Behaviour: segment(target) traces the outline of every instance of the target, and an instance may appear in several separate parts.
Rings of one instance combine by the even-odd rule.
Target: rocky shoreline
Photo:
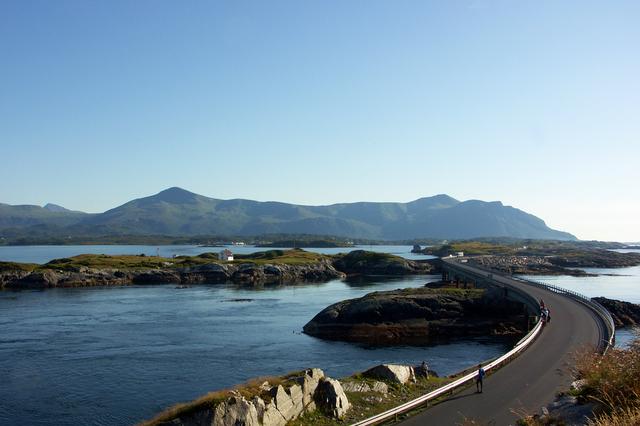
[[[216,255],[208,253],[192,257],[180,257],[175,259],[134,256],[83,255],[65,259],[57,259],[44,265],[36,265],[0,262],[0,288],[14,289],[104,286],[142,284],[214,284],[231,283],[250,286],[257,286],[311,282],[323,282],[368,272],[378,275],[394,275],[427,274],[433,271],[433,265],[411,261],[395,256],[358,250],[347,254],[332,256],[313,254],[297,249],[284,251],[277,250],[249,255],[233,262],[218,261]]]
[[[390,344],[426,344],[463,336],[514,335],[524,334],[527,325],[522,304],[505,299],[503,293],[497,289],[418,288],[371,293],[360,298],[338,302],[324,309],[302,328],[306,334],[319,338],[379,345]]]
[[[597,276],[597,274],[591,274],[579,269],[572,269],[553,263],[552,257],[544,256],[479,256],[475,257],[469,257],[468,262],[485,268],[489,268],[508,275],[566,275],[579,277],[592,276]]]

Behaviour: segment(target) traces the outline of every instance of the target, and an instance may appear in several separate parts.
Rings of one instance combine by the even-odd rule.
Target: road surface
[[[517,286],[538,300],[543,299],[551,313],[551,322],[545,326],[541,334],[526,350],[510,363],[486,377],[484,381],[484,393],[477,394],[475,385],[458,393],[426,410],[400,423],[404,426],[433,425],[441,426],[470,424],[479,425],[513,425],[524,414],[540,413],[541,407],[550,404],[558,392],[567,389],[572,381],[571,368],[576,353],[582,350],[595,350],[600,341],[606,337],[603,323],[593,311],[581,303],[567,297],[502,276],[494,274],[493,280]],[[472,268],[474,272],[487,276],[487,272],[465,265],[459,265],[464,268]]]

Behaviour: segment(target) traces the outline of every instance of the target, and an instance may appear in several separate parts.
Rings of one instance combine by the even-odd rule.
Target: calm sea
[[[125,425],[137,422],[176,402],[187,401],[212,390],[228,387],[256,376],[277,375],[309,367],[320,367],[333,377],[341,377],[383,362],[418,363],[425,359],[438,373],[448,374],[504,352],[512,342],[483,339],[424,347],[399,346],[376,348],[320,340],[301,334],[302,326],[324,307],[337,301],[361,296],[373,291],[420,286],[439,277],[423,276],[390,280],[376,279],[366,282],[331,281],[327,283],[252,290],[230,285],[202,285],[179,289],[174,285],[60,289],[41,291],[0,291],[0,424],[59,425]],[[594,296],[600,295],[638,302],[639,268],[614,269],[617,275],[592,278],[546,277],[541,278]],[[0,260],[40,262],[81,253],[157,253],[157,246],[51,246],[45,247],[0,247]],[[160,246],[160,255],[193,254],[220,249],[189,246]],[[372,249],[413,257],[406,246],[371,246]],[[236,253],[256,251],[253,247],[232,247]],[[325,254],[345,249],[325,249]]]
[[[0,246],[0,261],[7,261],[43,264],[53,259],[69,257],[81,254],[104,254],[109,255],[132,254],[159,255],[163,257],[172,257],[176,255],[187,255],[192,256],[207,252],[218,252],[226,248],[237,254],[246,254],[261,251],[271,250],[275,248],[261,248],[249,245],[239,246],[204,247],[193,245],[162,245],[158,246],[140,245],[64,245],[58,246],[52,245],[50,246]],[[346,248],[308,248],[304,250],[327,254],[333,254],[349,252],[358,249],[394,254],[409,259],[426,259],[433,258],[433,256],[415,254],[411,253],[412,246],[384,245],[362,245]]]

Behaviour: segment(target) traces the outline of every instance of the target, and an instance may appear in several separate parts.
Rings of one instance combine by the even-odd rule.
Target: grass
[[[39,265],[35,264],[23,263],[10,262],[0,261],[0,272],[7,271],[18,271],[31,272],[37,269]]]
[[[584,353],[579,356],[577,362],[577,370],[580,377],[587,381],[577,395],[580,399],[598,402],[603,407],[603,412],[588,423],[592,426],[611,426],[636,425],[640,424],[640,336],[637,336],[627,349],[615,348],[611,349],[604,355]]]
[[[141,255],[120,255],[84,254],[68,258],[55,259],[43,265],[9,262],[0,262],[0,271],[25,271],[29,272],[39,270],[67,270],[72,271],[84,267],[96,269],[112,269],[125,270],[148,269],[180,268],[215,263],[221,264],[225,263],[236,264],[251,263],[259,265],[271,264],[290,265],[304,265],[313,264],[332,259],[328,256],[297,249],[290,250],[273,250],[246,255],[238,255],[234,261],[230,262],[219,261],[217,253],[205,253],[195,256],[180,256],[173,258],[169,258]]]
[[[324,416],[319,410],[305,415],[289,423],[288,426],[303,426],[307,425],[322,426],[335,426],[355,423],[409,401],[438,388],[452,381],[450,378],[418,378],[416,384],[401,385],[387,382],[389,389],[387,396],[374,392],[345,392],[350,403],[351,407],[343,419],[338,420]],[[371,384],[375,381],[358,375],[354,375],[344,381],[366,382]]]
[[[326,416],[319,410],[306,414],[299,418],[288,423],[288,426],[300,426],[307,425],[330,426],[350,424],[397,406],[440,387],[452,381],[452,378],[438,378],[432,377],[428,380],[419,376],[415,384],[400,385],[396,383],[387,382],[389,390],[387,396],[374,392],[359,393],[355,392],[345,392],[351,406],[344,419],[338,420]],[[227,399],[232,391],[238,393],[250,401],[255,396],[260,396],[267,404],[271,399],[269,393],[260,387],[267,380],[271,386],[283,385],[287,387],[295,383],[294,378],[302,376],[304,372],[295,372],[281,377],[262,377],[253,379],[243,384],[230,389],[215,391],[202,396],[193,401],[174,405],[149,420],[141,422],[137,426],[155,426],[163,422],[167,422],[179,417],[185,417],[200,410],[213,409],[217,405]],[[341,380],[341,382],[349,381],[366,382],[371,385],[376,381],[357,374]]]

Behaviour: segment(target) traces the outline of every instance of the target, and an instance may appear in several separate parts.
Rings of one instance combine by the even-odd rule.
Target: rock
[[[284,419],[288,421],[294,418],[295,416],[294,406],[290,396],[284,389],[281,384],[271,389],[271,394],[278,410]]]
[[[412,247],[411,253],[422,253],[422,249],[420,245],[416,244]]]
[[[275,402],[271,401],[268,405],[267,403],[263,416],[263,426],[282,426],[286,425],[287,421],[276,407]]]
[[[371,252],[362,250],[354,250],[346,254],[340,255],[334,260],[333,265],[337,270],[347,274],[380,275],[398,275],[421,274],[426,274],[432,271],[433,265],[426,263],[421,263],[405,259],[401,257],[382,253]]]
[[[219,404],[214,411],[212,426],[261,426],[258,418],[258,414],[255,406],[251,403],[247,401],[242,397],[232,396],[225,402]]]
[[[435,342],[461,336],[484,336],[510,332],[516,334],[523,334],[525,324],[522,304],[507,299],[502,291],[494,289],[457,289],[417,288],[370,293],[360,298],[341,301],[327,307],[312,318],[303,328],[304,333],[317,337],[333,340],[340,340],[378,345],[397,344],[422,344]]]
[[[259,422],[263,423],[265,411],[266,411],[266,405],[264,401],[259,397],[255,395],[251,402],[254,406],[256,409],[257,414]]]
[[[601,297],[597,297],[592,299],[604,306],[611,314],[614,320],[616,327],[620,327],[631,326],[631,327],[640,325],[640,305],[622,301]]]
[[[415,375],[413,367],[401,365],[387,364],[383,364],[367,370],[362,374],[366,376],[390,381],[401,384],[405,384],[411,381],[415,382]]]
[[[263,391],[267,391],[271,389],[271,386],[268,381],[264,381],[260,386],[259,388]]]
[[[318,406],[325,414],[337,419],[342,419],[349,409],[350,405],[342,387],[339,381],[331,378],[322,378],[319,382],[315,395],[315,401]]]
[[[341,382],[344,391],[346,392],[350,392],[363,393],[369,392],[372,390],[370,386],[365,382]]]
[[[211,409],[206,409],[178,418],[170,420],[172,421],[162,422],[157,425],[159,426],[208,426],[212,425],[212,419],[213,413]]]
[[[387,395],[388,391],[388,386],[385,382],[375,381],[372,387],[372,391],[374,392],[381,393],[385,395]]]
[[[579,391],[587,384],[587,380],[583,379],[578,379],[580,380],[575,380],[575,381],[571,383],[570,388],[572,390]]]
[[[304,409],[307,412],[315,411],[316,407],[314,396],[316,390],[320,379],[324,378],[324,371],[315,368],[306,370],[304,375],[300,378],[298,378],[298,382],[301,386],[302,392],[302,401]]]
[[[296,418],[304,412],[305,406],[303,402],[303,394],[301,386],[297,385],[293,385],[287,390],[293,405],[292,410],[292,419]]]
[[[174,271],[168,270],[155,269],[153,270],[148,270],[140,273],[134,276],[132,280],[134,284],[153,284],[172,283],[176,283],[180,282],[180,277],[178,273]]]

